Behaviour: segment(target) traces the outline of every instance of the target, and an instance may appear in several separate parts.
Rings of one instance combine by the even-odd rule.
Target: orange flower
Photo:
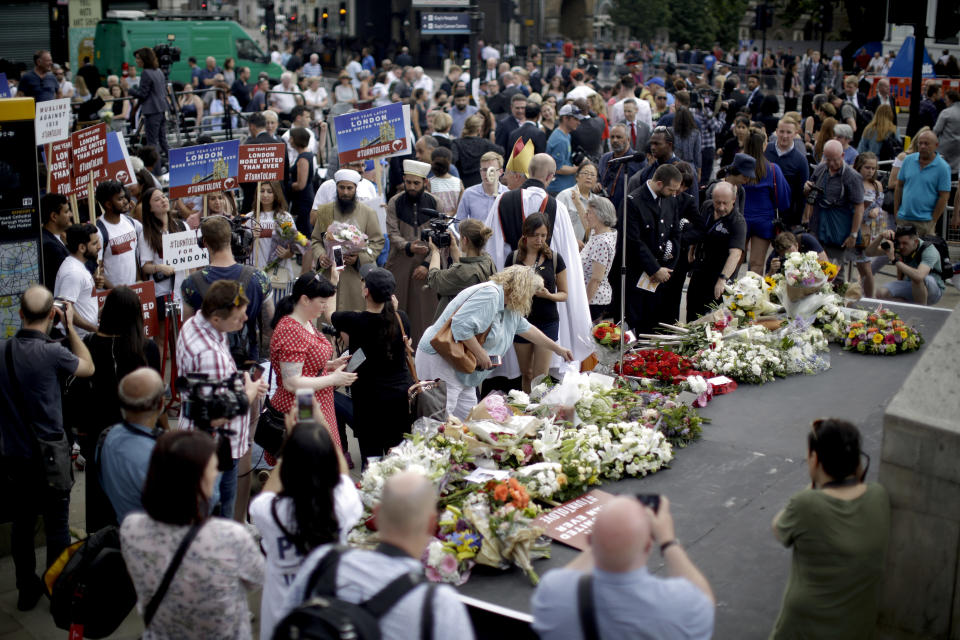
[[[503,484],[498,484],[494,490],[494,499],[500,502],[506,502],[509,496],[509,490],[507,486]]]

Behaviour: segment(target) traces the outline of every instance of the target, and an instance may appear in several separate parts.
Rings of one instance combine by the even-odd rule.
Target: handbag
[[[447,420],[446,402],[447,398],[446,382],[440,379],[415,382],[408,390],[408,399],[410,410],[410,416],[415,420],[419,418],[430,418],[442,422]]]
[[[146,606],[143,614],[144,626],[148,628],[168,590],[174,576],[181,563],[186,552],[200,530],[206,522],[206,519],[202,522],[195,524],[188,530],[177,549],[172,559],[170,564],[165,572],[158,588]]]
[[[266,454],[277,457],[286,437],[285,415],[271,405],[269,397],[266,397],[263,411],[259,415],[257,426],[254,436],[254,442],[265,450]],[[272,382],[273,371],[272,365],[268,384],[268,390]]]
[[[73,468],[71,457],[71,444],[67,438],[66,433],[62,431],[59,435],[52,439],[42,438],[35,434],[37,446],[41,459],[44,472],[45,480],[49,488],[58,491],[70,491],[74,483]],[[8,373],[15,397],[24,398],[19,378],[15,371],[13,357],[13,339],[7,342],[5,350],[5,359]],[[19,418],[33,431],[32,421],[23,421],[17,409],[13,406],[15,415]]]
[[[452,319],[460,309],[458,308],[448,319],[441,328],[430,341],[431,346],[456,370],[466,374],[473,373],[477,367],[477,360],[473,353],[466,349],[463,343],[454,339],[452,332]],[[493,323],[482,333],[475,336],[478,342],[482,347]],[[476,291],[474,291],[461,306],[462,307]]]
[[[414,353],[412,348],[409,343],[407,336],[404,329],[403,324],[398,312],[395,310],[395,315],[402,336],[407,364],[412,377],[415,383],[420,382],[416,371]]]

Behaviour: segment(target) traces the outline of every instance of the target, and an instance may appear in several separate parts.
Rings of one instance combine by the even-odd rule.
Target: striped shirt
[[[218,331],[201,313],[197,313],[184,323],[177,342],[176,356],[178,369],[181,375],[196,374],[206,374],[211,381],[220,381],[238,371],[229,350],[227,334]],[[224,427],[234,432],[229,436],[231,446],[232,458],[239,459],[249,450],[249,413],[245,412],[233,419]],[[194,423],[182,414],[179,420],[179,429],[194,429]]]

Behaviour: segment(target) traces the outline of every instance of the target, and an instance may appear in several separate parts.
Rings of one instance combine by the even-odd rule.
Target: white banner
[[[173,266],[180,271],[209,265],[209,253],[207,249],[200,247],[200,230],[188,230],[186,231],[162,235],[163,245],[164,264]]]

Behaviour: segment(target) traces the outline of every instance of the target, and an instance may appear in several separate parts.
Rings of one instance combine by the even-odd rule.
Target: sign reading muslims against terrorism
[[[91,178],[95,184],[102,180],[107,159],[107,125],[102,123],[73,133],[71,138],[73,153],[73,177],[74,193],[80,196],[86,196]]]
[[[388,105],[342,115],[334,117],[334,126],[340,165],[342,166],[351,162],[379,157],[387,157],[410,154],[412,147],[409,104],[393,103]]]
[[[286,158],[286,145],[282,143],[268,144],[244,145],[239,147],[239,171],[238,182],[282,181],[284,177],[284,170]]]
[[[596,518],[604,504],[617,497],[609,493],[599,490],[592,490],[582,496],[564,503],[547,513],[540,516],[533,521],[534,525],[543,527],[545,534],[555,540],[564,544],[580,550],[585,550],[589,545],[589,537]]]
[[[233,189],[237,186],[239,148],[239,140],[234,140],[174,149],[169,150],[170,173],[169,186],[169,194],[171,198],[186,197]]]

